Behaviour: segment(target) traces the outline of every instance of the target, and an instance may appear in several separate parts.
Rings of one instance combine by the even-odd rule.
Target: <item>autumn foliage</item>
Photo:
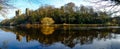
[[[48,24],[46,25],[50,24],[53,24],[54,22],[54,20],[52,18],[46,17],[42,19],[41,22],[43,24]]]

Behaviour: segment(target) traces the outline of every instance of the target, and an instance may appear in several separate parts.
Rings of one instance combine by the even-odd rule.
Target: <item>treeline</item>
[[[56,24],[115,24],[119,23],[117,21],[119,20],[119,16],[117,19],[112,18],[110,15],[105,12],[100,11],[96,11],[91,7],[81,6],[79,7],[75,5],[75,4],[71,2],[72,3],[64,4],[66,5],[59,7],[61,8],[55,8],[54,6],[48,5],[42,6],[38,9],[34,11],[30,10],[28,13],[27,15],[27,13],[19,15],[20,16],[16,16],[11,19],[7,19],[2,21],[1,24],[2,25],[13,25],[28,24],[41,24],[42,19],[46,17],[54,19],[53,20],[55,25]],[[44,21],[47,22],[51,22],[48,20],[44,20],[43,23]]]

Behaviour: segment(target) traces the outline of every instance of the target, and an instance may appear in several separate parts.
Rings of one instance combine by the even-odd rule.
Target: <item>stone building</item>
[[[26,8],[26,9],[25,13],[26,11],[26,16],[29,16],[30,15],[30,11],[29,8]]]
[[[16,11],[16,16],[17,16],[21,15],[21,10],[20,9]]]

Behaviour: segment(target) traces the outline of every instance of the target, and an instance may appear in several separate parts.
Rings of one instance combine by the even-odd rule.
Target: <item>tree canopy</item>
[[[13,25],[28,24],[43,24],[41,23],[45,24],[47,23],[54,24],[52,23],[57,24],[105,24],[111,21],[109,20],[111,19],[109,15],[105,12],[101,11],[96,11],[92,8],[94,7],[79,6],[81,7],[76,6],[74,3],[70,2],[70,3],[64,5],[59,8],[53,7],[55,6],[48,5],[42,6],[36,10],[35,11],[29,10],[28,15],[27,13],[19,15],[20,16],[15,16],[14,18],[2,21],[1,24],[4,25]]]

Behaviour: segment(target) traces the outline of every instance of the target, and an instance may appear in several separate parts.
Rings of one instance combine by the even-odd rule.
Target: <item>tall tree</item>
[[[66,14],[66,18],[69,18],[67,20],[69,21],[66,23],[71,23],[75,21],[74,13],[75,9],[74,11],[75,7],[75,4],[71,2],[69,3],[64,6],[64,9],[66,10],[64,10]]]

